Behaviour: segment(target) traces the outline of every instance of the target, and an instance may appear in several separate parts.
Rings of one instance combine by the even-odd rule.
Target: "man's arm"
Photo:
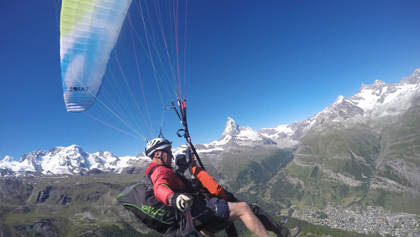
[[[217,183],[214,179],[214,178],[209,175],[204,169],[200,167],[194,166],[193,168],[192,166],[193,174],[202,184],[209,192],[217,197],[222,199],[227,200],[227,197],[222,186]]]
[[[165,167],[161,166],[156,168],[155,169],[151,175],[151,179],[154,185],[154,194],[157,200],[169,206],[169,199],[172,194],[174,194],[173,190],[170,187],[170,181],[173,171]]]

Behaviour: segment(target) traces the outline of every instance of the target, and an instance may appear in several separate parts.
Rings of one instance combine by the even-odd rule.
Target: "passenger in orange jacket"
[[[233,195],[222,187],[219,183],[202,168],[197,166],[194,159],[192,163],[192,168],[193,174],[207,190],[211,194],[219,198],[226,200],[230,202],[240,202]],[[276,233],[277,236],[297,236],[292,234],[297,232],[299,234],[301,228],[297,227],[295,229],[290,231],[286,228],[278,224],[274,219],[258,206],[250,204],[248,205],[267,230]],[[233,223],[229,227],[225,229],[228,237],[238,236],[236,229]]]
[[[227,197],[222,186],[217,183],[212,176],[211,176],[202,168],[197,166],[193,166],[192,168],[193,174],[200,182],[209,192],[211,194],[221,199],[228,201]]]

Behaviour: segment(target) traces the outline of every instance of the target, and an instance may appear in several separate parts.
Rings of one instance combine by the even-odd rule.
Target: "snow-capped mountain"
[[[9,156],[5,156],[5,158],[1,161],[0,162],[0,163],[5,162],[10,162],[14,161],[14,158]]]
[[[420,80],[420,69],[417,69],[413,74],[408,77],[401,80],[399,84],[394,83],[390,84],[377,80],[371,85],[362,84],[359,92],[352,96],[347,98],[340,96],[337,99],[333,104],[325,109],[321,114],[330,114],[339,111],[343,112],[339,116],[346,120],[350,117],[359,117],[357,116],[373,118],[388,116],[398,115],[406,111],[411,105],[413,99],[419,96]]]
[[[263,136],[261,134],[247,126],[245,127],[237,125],[235,121],[228,117],[226,122],[225,129],[222,134],[221,139],[204,145],[209,148],[212,147],[219,147],[240,146],[249,146],[266,144],[275,144],[275,142],[270,139]]]
[[[233,149],[251,148],[257,146],[274,146],[282,149],[297,147],[305,136],[313,131],[325,128],[332,124],[337,128],[349,126],[356,123],[379,119],[393,118],[407,111],[416,99],[420,97],[420,67],[411,75],[402,79],[399,83],[390,84],[377,80],[371,85],[363,84],[357,93],[350,97],[339,96],[334,103],[312,117],[287,125],[281,125],[275,128],[264,128],[256,131],[249,127],[239,126],[232,118],[227,118],[225,129],[220,139],[203,145],[196,145],[197,151],[216,161],[221,159],[219,155],[223,152]],[[109,152],[99,152],[92,154],[87,153],[75,144],[69,147],[57,147],[47,151],[37,150],[22,156],[19,162],[7,155],[0,163],[0,169],[19,173],[26,172],[33,172],[45,174],[80,174],[93,169],[119,173],[125,168],[135,166],[146,166],[151,160],[146,157],[118,157]],[[175,153],[185,149],[185,145],[174,149]]]
[[[339,96],[334,103],[315,115],[302,121],[296,122],[289,125],[282,125],[275,128],[267,128],[259,130],[259,134],[271,139],[282,147],[293,147],[298,145],[300,140],[311,131],[315,129],[322,129],[324,124],[334,124],[345,127],[349,124],[372,119],[377,119],[401,115],[411,106],[414,100],[420,96],[420,67],[408,77],[403,78],[399,83],[388,84],[377,79],[372,85],[367,85],[363,84],[357,93],[350,97]]]
[[[202,145],[197,146],[199,152],[216,154],[230,148],[246,147],[250,147],[258,145],[271,145],[280,148],[290,148],[297,147],[301,139],[310,132],[316,129],[322,129],[325,124],[335,123],[339,126],[347,126],[347,123],[357,123],[359,119],[363,121],[373,119],[396,116],[402,114],[411,106],[414,99],[420,97],[420,68],[408,77],[403,78],[399,83],[388,84],[377,79],[372,85],[362,84],[361,88],[355,95],[346,98],[340,95],[333,104],[329,106],[322,111],[307,119],[287,125],[281,125],[275,128],[264,128],[256,131],[248,127],[244,127],[237,125],[233,119],[228,118],[221,139]]]
[[[23,155],[19,162],[8,156],[0,162],[0,169],[16,172],[17,174],[25,172],[32,172],[44,174],[67,174],[71,175],[76,174],[82,174],[90,170],[95,169],[106,171],[120,173],[125,167],[140,166],[146,166],[150,161],[150,159],[146,157],[133,157],[129,156],[125,157],[118,157],[110,152],[106,152],[100,151],[93,154],[86,153],[83,149],[76,145],[74,145],[67,147],[56,147],[47,151],[37,150]]]

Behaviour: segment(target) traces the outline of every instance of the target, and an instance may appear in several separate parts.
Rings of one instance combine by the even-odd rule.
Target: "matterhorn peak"
[[[236,123],[232,118],[228,117],[226,122],[225,129],[222,134],[222,137],[224,137],[228,135],[233,136],[239,133],[240,131],[239,127]]]

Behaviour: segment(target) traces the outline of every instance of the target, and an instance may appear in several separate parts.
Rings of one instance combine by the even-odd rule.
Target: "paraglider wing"
[[[128,9],[132,0],[63,0],[62,5],[60,23],[60,48],[63,94],[67,110],[70,112],[82,112],[89,108],[95,100],[96,96],[99,91],[104,76],[106,71],[111,52],[115,45]]]

